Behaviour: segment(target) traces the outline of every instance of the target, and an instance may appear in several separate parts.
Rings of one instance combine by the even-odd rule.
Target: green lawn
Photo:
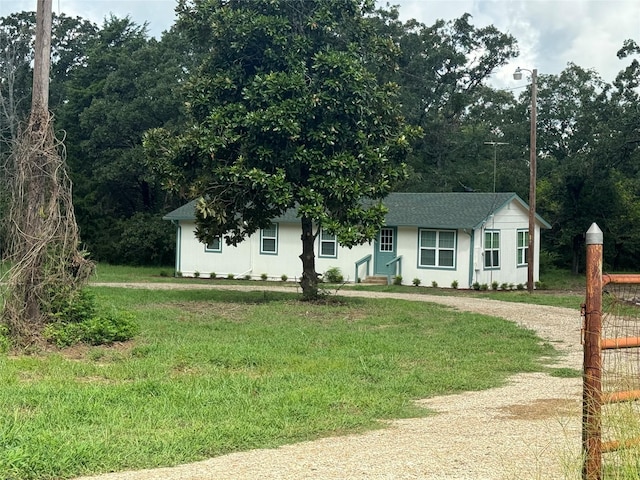
[[[322,305],[297,302],[295,294],[269,292],[163,291],[92,287],[104,309],[114,305],[136,313],[143,332],[133,343],[111,347],[84,347],[32,356],[0,356],[0,476],[3,480],[68,478],[78,475],[182,463],[231,452],[380,427],[382,419],[427,415],[426,411],[415,406],[414,399],[466,390],[486,389],[498,385],[515,372],[545,370],[539,359],[553,353],[553,348],[513,323],[477,314],[465,314],[427,303],[363,299],[334,299]]]

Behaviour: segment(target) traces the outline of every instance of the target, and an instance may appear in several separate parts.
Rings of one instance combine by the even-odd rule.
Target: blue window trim
[[[483,231],[483,260],[482,258],[483,266],[483,270],[487,271],[490,270],[500,270],[502,262],[501,259],[501,245],[497,249],[495,248],[487,249],[486,244],[485,235],[488,233],[494,234],[498,233],[498,241],[500,245],[502,243],[501,236],[501,231],[498,229],[487,229]],[[488,251],[498,251],[498,266],[486,266],[486,256]]]
[[[419,228],[417,238],[417,268],[421,269],[440,270],[456,270],[457,266],[458,230],[425,228]],[[439,242],[439,236],[440,232],[450,232],[454,234],[453,261],[453,266],[429,265],[421,265],[420,262],[422,248],[420,244],[420,239],[422,231],[429,231],[436,232],[437,236],[437,242]],[[436,258],[439,258],[438,252],[440,248],[436,245]],[[450,249],[442,249],[449,251]]]
[[[260,255],[278,255],[278,247],[279,227],[277,223],[273,223],[272,226],[275,230],[275,237],[264,237],[264,229],[260,229]],[[262,242],[266,239],[275,239],[275,251],[265,251],[263,247],[264,243]]]
[[[323,240],[322,236],[324,232],[322,228],[318,236],[318,258],[338,258],[338,244],[336,235],[332,235],[333,240]],[[324,242],[333,243],[334,247],[334,255],[326,255],[322,253],[322,245]]]
[[[516,264],[517,268],[523,268],[528,267],[528,254],[526,253],[529,247],[528,242],[528,228],[524,229],[518,229],[516,235]],[[525,241],[526,239],[526,246],[522,247],[518,244],[518,238],[520,233],[526,234]],[[525,252],[524,259],[524,263],[519,263],[519,251],[523,248]]]

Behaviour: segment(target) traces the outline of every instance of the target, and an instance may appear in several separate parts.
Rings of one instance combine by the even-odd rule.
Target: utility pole
[[[529,226],[528,273],[528,292],[533,294],[534,288],[534,270],[535,248],[535,230],[536,200],[536,179],[537,175],[536,156],[536,135],[537,113],[537,69],[533,69],[531,80],[531,98],[530,131],[530,186],[529,201],[530,205],[529,214]]]
[[[527,260],[528,266],[528,275],[527,288],[529,293],[533,293],[534,289],[535,229],[536,203],[536,142],[537,106],[537,69],[529,70],[518,67],[513,75],[515,80],[520,80],[522,77],[522,71],[529,71],[531,74],[531,101],[530,124],[530,180],[529,203],[529,229],[528,233],[529,241]]]

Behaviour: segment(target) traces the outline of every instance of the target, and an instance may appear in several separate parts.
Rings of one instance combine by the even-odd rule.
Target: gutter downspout
[[[474,255],[475,247],[474,243],[475,239],[473,228],[470,233],[467,229],[463,229],[464,233],[468,234],[470,237],[469,260],[468,284],[468,289],[473,285],[474,267]]]

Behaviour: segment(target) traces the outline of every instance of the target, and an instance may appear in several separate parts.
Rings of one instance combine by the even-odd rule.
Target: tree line
[[[231,18],[215,32],[205,11],[185,12],[159,40],[149,36],[145,25],[138,25],[129,18],[107,17],[101,27],[83,19],[54,14],[50,103],[59,137],[64,137],[66,156],[74,186],[73,199],[82,240],[95,260],[123,264],[172,264],[174,252],[174,227],[161,220],[162,215],[193,195],[183,177],[164,175],[147,162],[142,140],[148,131],[185,132],[194,116],[232,133],[233,106],[215,124],[199,106],[205,104],[211,82],[225,82],[223,77],[202,75],[206,68],[231,68],[236,64],[222,52],[214,57],[206,40],[214,34],[239,48],[234,39],[246,38],[249,19]],[[493,71],[518,57],[517,39],[492,27],[474,27],[470,14],[425,25],[414,20],[401,22],[397,8],[368,10],[361,23],[345,18],[323,32],[306,23],[296,48],[314,53],[317,63],[298,70],[290,48],[277,52],[278,37],[273,36],[272,65],[286,64],[292,73],[288,78],[264,75],[261,86],[250,90],[254,104],[280,98],[278,118],[288,130],[287,147],[296,133],[281,113],[307,109],[314,104],[298,105],[283,97],[313,81],[322,89],[338,88],[335,78],[347,78],[366,90],[368,85],[395,85],[394,100],[397,111],[386,106],[382,91],[375,99],[362,95],[362,105],[402,116],[407,126],[407,145],[396,144],[406,155],[405,174],[394,179],[395,191],[513,191],[527,201],[529,186],[529,90],[525,88],[519,94],[494,88],[489,83]],[[636,270],[640,268],[640,175],[640,48],[631,38],[620,46],[621,71],[612,83],[605,82],[597,72],[570,63],[559,75],[538,75],[538,182],[537,209],[553,228],[542,235],[542,267],[557,266],[579,272],[583,262],[584,233],[595,220],[605,233],[605,262],[610,270]],[[35,13],[23,12],[0,18],[0,155],[4,161],[30,106]],[[333,42],[332,37],[367,42],[368,50],[359,52],[373,78],[349,65],[340,52],[354,50],[348,45],[322,55],[322,48],[315,48],[313,42]],[[264,149],[252,152],[265,162],[285,144],[265,144]],[[318,128],[316,142],[320,153],[332,141]],[[344,125],[336,111],[322,121]],[[349,171],[336,163],[337,184]],[[333,140],[360,141],[344,132]],[[381,135],[372,119],[368,135]],[[329,25],[318,10],[317,25]],[[343,77],[336,77],[331,65],[341,68]],[[276,23],[259,26],[265,31],[278,27]],[[264,116],[261,124],[274,121]]]

